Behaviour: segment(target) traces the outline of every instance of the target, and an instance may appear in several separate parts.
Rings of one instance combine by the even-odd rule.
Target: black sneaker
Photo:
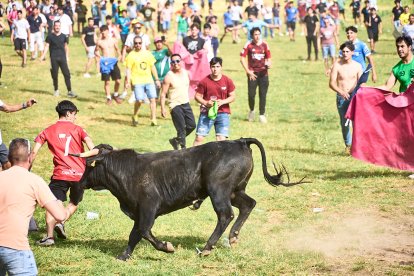
[[[58,238],[62,239],[66,239],[67,238],[64,227],[64,224],[60,223],[59,223],[55,225],[54,230],[56,233]]]
[[[174,150],[178,150],[179,148],[179,143],[177,139],[175,138],[171,138],[173,139],[169,139],[169,142],[172,146]]]

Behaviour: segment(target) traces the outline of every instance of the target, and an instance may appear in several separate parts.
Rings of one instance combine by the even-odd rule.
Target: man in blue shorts
[[[210,67],[211,73],[197,85],[195,97],[196,101],[201,104],[200,109],[200,115],[197,126],[196,133],[196,137],[193,146],[200,145],[209,133],[212,126],[214,125],[216,134],[216,140],[219,141],[225,140],[229,137],[230,115],[230,108],[229,104],[235,100],[235,87],[233,81],[222,73],[222,59],[218,57],[213,57],[210,62]]]

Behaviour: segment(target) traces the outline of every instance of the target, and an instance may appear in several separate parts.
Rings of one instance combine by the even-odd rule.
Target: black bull
[[[230,245],[236,244],[241,228],[257,202],[245,193],[246,186],[253,172],[253,160],[250,145],[254,144],[259,147],[262,159],[262,168],[265,180],[273,186],[290,186],[304,182],[288,183],[282,183],[282,170],[276,170],[277,175],[270,175],[267,170],[265,150],[260,142],[253,138],[243,138],[238,140],[230,141],[213,142],[183,150],[141,154],[129,149],[119,150],[112,150],[112,146],[104,145],[97,146],[99,154],[87,158],[87,166],[80,184],[86,189],[91,188],[95,190],[108,189],[119,201],[121,210],[135,222],[130,234],[127,248],[118,258],[124,261],[130,257],[137,243],[143,238],[147,240],[158,250],[170,253],[174,252],[174,248],[171,243],[159,241],[151,232],[154,222],[157,217],[192,205],[194,201],[210,197],[214,209],[217,215],[218,221],[213,233],[207,242],[201,254],[208,255],[234,217],[232,206],[239,208],[239,215],[230,231],[229,238]]]

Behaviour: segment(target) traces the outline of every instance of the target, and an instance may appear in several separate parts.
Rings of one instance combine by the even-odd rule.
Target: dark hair
[[[90,21],[91,20],[95,20],[91,17],[90,17],[86,20]]]
[[[194,23],[190,26],[190,30],[194,28],[198,28],[196,29],[200,30],[200,25],[196,23]]]
[[[251,29],[250,32],[250,36],[253,36],[254,34],[254,32],[259,31],[259,33],[261,33],[261,29],[259,27],[255,27]]]
[[[26,139],[20,138],[16,138],[11,141],[9,148],[8,158],[12,165],[13,165],[20,162],[24,162],[28,160],[30,152],[30,142]]]
[[[76,111],[77,112],[79,111],[74,103],[68,100],[64,100],[60,102],[59,102],[55,109],[59,116],[59,117],[63,117],[67,115],[67,112],[72,112]]]
[[[370,11],[376,11],[376,9],[377,8],[374,7],[370,8]]]
[[[139,38],[142,42],[142,37],[138,35],[134,37],[133,40],[134,42],[135,40],[135,39]]]
[[[305,10],[308,12],[310,10],[314,11],[312,7],[309,7]]]
[[[218,57],[215,57],[211,59],[209,64],[211,65],[209,66],[212,66],[218,63],[219,63],[221,67],[222,65],[222,60],[223,62],[222,58]]]
[[[110,29],[108,27],[107,25],[102,25],[100,28],[100,32],[103,32]]]
[[[22,14],[22,10],[17,10],[17,14]]]
[[[340,50],[344,50],[342,49],[347,48],[351,51],[354,51],[355,49],[355,48],[354,44],[350,41],[348,41],[344,42],[344,43],[340,45]]]
[[[404,41],[405,42],[407,46],[412,46],[412,41],[411,37],[406,35],[401,35],[403,36],[399,36],[396,40],[396,46],[399,42],[400,43]]]
[[[181,59],[182,59],[180,55],[177,53],[173,54],[172,54],[170,58],[171,59],[176,56],[180,58]]]
[[[107,21],[108,19],[112,20],[112,16],[111,15],[107,15],[105,18]]]
[[[57,20],[53,22],[53,26],[57,23],[61,24],[60,20]]]
[[[211,29],[211,25],[209,23],[205,23],[203,26],[203,29]]]
[[[345,31],[346,32],[351,31],[355,33],[358,33],[358,29],[354,26],[350,26],[346,28]]]

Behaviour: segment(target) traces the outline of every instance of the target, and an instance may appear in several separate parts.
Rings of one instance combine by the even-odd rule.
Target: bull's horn
[[[79,154],[79,157],[84,158],[85,158],[97,155],[98,153],[99,155],[99,149],[94,148],[94,149],[84,152]]]

